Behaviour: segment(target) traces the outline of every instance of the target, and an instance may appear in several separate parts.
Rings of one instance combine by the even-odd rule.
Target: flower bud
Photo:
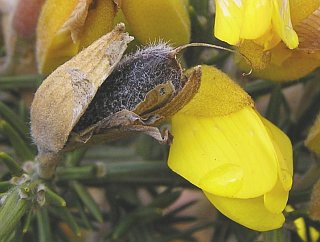
[[[189,43],[191,32],[190,21],[186,2],[182,0],[161,1],[157,0],[122,0],[120,6],[133,34],[138,40],[144,44],[160,40],[167,41],[172,45],[177,46]]]
[[[37,30],[37,53],[38,69],[40,73],[47,74],[51,73],[53,70],[76,54],[82,49],[90,44],[95,40],[112,29],[113,23],[113,19],[115,15],[115,7],[112,0],[99,1],[85,0],[71,0],[67,1],[59,0],[47,0],[43,7],[39,18]]]

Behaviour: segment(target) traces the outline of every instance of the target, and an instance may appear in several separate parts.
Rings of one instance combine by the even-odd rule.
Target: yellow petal
[[[99,38],[103,35],[112,30],[113,26],[113,20],[116,13],[114,4],[112,0],[99,0],[95,1],[95,5],[89,9],[88,15],[82,30],[81,29],[80,50],[87,47],[95,40]]]
[[[270,137],[273,143],[275,150],[277,154],[279,169],[278,171],[280,183],[281,183],[284,190],[284,191],[288,191],[290,190],[292,186],[293,166],[293,154],[291,141],[289,139],[281,130],[266,119],[261,116],[262,121],[266,127]]]
[[[310,242],[317,242],[320,236],[319,232],[313,227],[309,225],[308,227],[308,231],[306,229],[306,225],[304,220],[305,219],[301,217],[299,218],[294,220],[294,224],[298,234],[303,241],[307,241],[308,240],[307,237],[308,237],[307,233],[309,233],[309,234],[311,238]],[[295,210],[289,205],[285,208],[286,212],[291,212]]]
[[[241,0],[237,1],[227,0],[216,0],[216,11],[214,33],[216,37],[230,44],[234,45],[238,43],[242,39],[255,39],[259,37],[265,33],[271,25],[272,7],[270,0],[250,1],[245,1]]]
[[[281,213],[285,208],[287,204],[289,192],[284,190],[283,186],[280,180],[278,180],[276,184],[272,190],[264,195],[264,204],[265,208],[269,210],[272,213]]]
[[[275,213],[281,213],[285,208],[287,203],[289,190],[290,190],[292,186],[293,166],[292,147],[291,143],[289,139],[281,130],[266,119],[259,115],[262,121],[266,128],[271,139],[275,150],[277,154],[278,164],[278,179],[276,184],[271,191],[267,192],[264,196],[264,205],[270,212]]]
[[[271,190],[276,183],[278,166],[276,154],[271,140],[260,118],[254,109],[250,107],[246,107],[239,111],[225,116],[207,118],[177,114],[172,118],[172,131],[174,138],[171,146],[168,160],[170,168],[200,188],[212,194],[230,197],[245,198],[257,197]]]
[[[144,44],[161,40],[167,41],[176,46],[177,46],[189,43],[191,31],[189,15],[188,14],[186,2],[182,0],[158,1],[160,0],[121,0],[121,8],[129,24],[133,34],[138,40]]]
[[[270,212],[274,213],[278,213],[282,212],[285,208],[287,203],[289,190],[290,190],[292,186],[293,166],[292,146],[290,141],[288,137],[278,128],[266,119],[261,117],[262,121],[266,127],[274,146],[275,150],[277,154],[278,162],[278,176],[279,178],[275,186],[271,191],[266,193],[264,197],[264,202],[265,206]]]
[[[107,32],[111,30],[115,13],[114,4],[111,0],[98,1],[86,0],[72,0],[68,1],[58,0],[47,0],[44,5],[40,14],[37,29],[37,53],[38,69],[40,73],[47,74],[51,72],[57,67],[62,64],[76,54],[82,49]]]
[[[216,0],[216,9],[215,16],[214,33],[215,37],[228,43],[232,45],[236,45],[240,41],[240,37],[241,27],[243,23],[244,7],[241,3],[237,5],[237,1],[220,0]]]
[[[279,228],[284,224],[285,219],[282,213],[277,213],[279,214],[272,213],[264,207],[263,197],[260,197],[248,199],[244,199],[228,198],[216,196],[209,193],[205,192],[205,194],[212,204],[222,213],[228,217],[236,222],[245,226],[251,229],[261,231],[265,231],[274,229]]]
[[[288,48],[293,49],[297,47],[299,42],[298,41],[298,37],[292,26],[290,14],[290,11],[289,0],[272,0],[274,10],[273,11],[272,18],[272,22],[274,29],[288,47]]]
[[[263,35],[270,27],[271,26],[272,6],[272,4],[270,0],[261,0],[257,1],[242,1],[245,2],[245,8],[243,24],[241,30],[240,34],[240,38],[245,39],[256,39]]]
[[[201,84],[198,93],[194,97],[179,113],[187,115],[191,115],[199,117],[211,117],[225,115],[238,111],[245,107],[249,106],[253,106],[253,102],[250,96],[238,85],[230,79],[227,75],[216,68],[209,66],[203,65],[202,68]]]
[[[251,40],[255,43],[261,46],[261,48],[262,46],[264,51],[269,50],[275,47],[281,40],[280,36],[278,36],[278,34],[273,31],[272,26],[270,26],[270,29],[265,32],[262,36],[254,40]]]
[[[51,49],[52,42],[57,32],[66,20],[77,4],[77,0],[63,1],[64,0],[57,1],[51,0],[47,0],[43,6],[41,13],[39,17],[37,29],[37,52],[38,68],[41,73],[43,69],[47,69],[45,63],[50,47]],[[71,36],[67,35],[64,37],[69,39],[68,43],[71,43],[71,46],[67,45],[59,44],[59,49],[63,49],[67,51],[65,51],[64,55],[68,55],[76,53],[72,47]],[[52,9],[55,9],[55,14],[53,17],[53,13]],[[56,65],[56,63],[53,64]]]

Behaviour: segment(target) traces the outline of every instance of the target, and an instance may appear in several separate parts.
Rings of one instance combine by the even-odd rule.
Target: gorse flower
[[[167,1],[149,0],[120,0],[118,3],[117,15],[121,15],[120,20],[125,22],[129,33],[134,36],[137,40],[143,44],[147,44],[151,42],[157,41],[160,39],[166,41],[175,46],[179,46],[190,42],[191,31],[190,30],[191,26],[188,11],[188,1],[182,0]]]
[[[170,150],[168,161],[170,168],[203,190],[205,194],[217,209],[233,220],[249,228],[261,231],[274,229],[282,226],[284,219],[282,212],[286,205],[289,191],[292,185],[292,149],[290,141],[282,131],[258,114],[253,106],[253,102],[249,96],[223,73],[213,67],[203,66],[200,89],[191,101],[172,117],[172,133],[174,137]]]
[[[276,81],[282,81],[295,80],[304,76],[311,72],[319,66],[320,52],[319,54],[320,44],[319,39],[320,33],[319,29],[320,23],[320,0],[302,1],[295,0],[249,1],[230,1],[216,0],[216,10],[215,33],[216,37],[233,45],[238,45],[240,51],[251,60],[253,69],[253,74],[258,77]],[[240,66],[245,69],[250,68],[240,59]]]
[[[58,0],[47,0],[44,5],[38,20],[37,37],[37,53],[38,69],[40,73],[48,74],[76,54],[82,49],[90,45],[95,40],[112,29],[113,25],[113,19],[115,15],[114,5],[112,0],[100,1],[95,1],[93,6],[91,5],[92,1],[90,0],[72,0],[68,1]]]
[[[128,27],[129,33],[136,37],[139,42],[146,43],[153,42],[161,39],[176,45],[187,44],[190,39],[190,22],[185,1],[181,0],[175,1],[164,1],[150,0],[128,1],[124,0],[116,2],[112,0],[77,0],[65,1],[47,0],[43,7],[41,14],[39,18],[37,33],[37,50],[38,68],[41,73],[48,74],[101,36],[111,30],[115,23],[119,22],[119,19],[125,22]]]
[[[290,15],[290,8],[288,0],[259,0],[255,1],[241,0],[216,0],[216,17],[214,31],[216,37],[232,45],[235,45],[246,39],[253,40],[262,45],[265,49],[269,49],[273,47],[282,40],[290,49],[296,48],[298,45],[298,38],[296,32],[293,30]]]

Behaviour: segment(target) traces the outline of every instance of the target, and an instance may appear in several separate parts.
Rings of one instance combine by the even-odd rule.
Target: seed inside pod
[[[180,91],[183,85],[184,78],[181,67],[175,57],[175,53],[172,47],[163,43],[156,45],[147,47],[137,51],[133,54],[125,56],[119,63],[112,73],[104,82],[97,92],[94,98],[87,109],[78,122],[73,131],[80,131],[96,123],[113,114],[122,110],[127,110],[131,111],[135,109],[139,103],[143,102],[148,92],[161,84],[171,82],[174,88],[173,96]],[[163,93],[160,92],[160,96],[165,94],[163,89]]]

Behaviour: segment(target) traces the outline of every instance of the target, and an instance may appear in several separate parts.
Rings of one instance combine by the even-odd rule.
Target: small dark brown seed
[[[180,91],[182,87],[182,70],[173,53],[173,48],[165,44],[159,44],[139,50],[135,53],[124,57],[115,69],[98,90],[94,98],[74,129],[75,132],[80,131],[117,112],[125,109],[132,111],[139,103],[143,101],[147,93],[158,85],[166,82],[171,81],[175,88],[176,93]]]

